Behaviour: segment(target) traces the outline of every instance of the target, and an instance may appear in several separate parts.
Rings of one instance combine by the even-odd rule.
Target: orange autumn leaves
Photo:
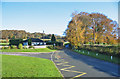
[[[76,46],[78,46],[82,44],[86,44],[91,43],[95,44],[96,43],[102,43],[113,44],[117,44],[118,38],[117,32],[118,30],[118,26],[117,22],[114,21],[110,19],[106,16],[102,14],[98,13],[92,13],[90,14],[85,12],[81,12],[79,13],[73,13],[72,15],[72,19],[69,23],[67,28],[65,32],[66,34],[66,39],[72,44]]]

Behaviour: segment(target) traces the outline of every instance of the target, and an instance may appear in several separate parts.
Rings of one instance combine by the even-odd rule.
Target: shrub
[[[55,46],[55,49],[59,49],[57,50],[63,49],[63,46]]]
[[[110,48],[109,53],[112,53],[115,52],[111,49]]]
[[[25,46],[22,48],[27,49],[27,47]]]
[[[4,49],[9,49],[9,47],[4,47]]]
[[[17,46],[24,41],[22,40],[24,39],[13,39],[9,40],[10,45],[17,45]]]
[[[28,45],[31,45],[32,43],[31,39],[28,39]]]
[[[52,50],[57,49],[59,50],[64,48],[62,47],[64,46],[55,46],[51,45],[53,46],[48,46],[46,47]]]
[[[10,46],[12,50],[14,47],[14,45],[13,45]]]
[[[35,49],[34,45],[33,48],[34,49]]]
[[[16,49],[16,46],[12,45],[9,47],[12,49]]]
[[[104,52],[103,49],[100,49],[99,51],[100,53]]]
[[[3,47],[0,49],[4,49],[4,45]]]
[[[55,48],[52,46],[48,46],[46,47],[53,50]]]
[[[29,48],[34,48],[34,46],[29,46]]]
[[[97,46],[93,45],[87,45],[85,48],[85,45],[82,45],[81,47],[80,45],[78,49],[81,50],[81,49],[90,51],[97,52],[103,54],[109,55],[118,56],[116,57],[120,56],[120,52],[117,50],[119,50],[118,46],[99,46],[95,45]]]
[[[10,45],[8,48],[9,49],[11,49]]]
[[[51,45],[55,44],[55,46],[63,46],[63,42],[48,42],[50,41],[46,42],[46,45]]]
[[[20,43],[18,46],[19,49],[23,49],[23,45]]]
[[[3,43],[7,43],[6,40],[1,40],[0,42]]]

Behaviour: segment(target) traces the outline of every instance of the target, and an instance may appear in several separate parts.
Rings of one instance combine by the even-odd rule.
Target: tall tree
[[[51,41],[54,42],[56,41],[56,39],[54,35],[55,34],[52,34]]]
[[[89,42],[93,42],[94,44],[97,43],[107,43],[109,44],[114,43],[114,44],[116,43],[118,38],[116,34],[118,33],[116,33],[117,31],[117,23],[110,19],[106,16],[102,14],[98,13],[93,13],[89,14],[84,12],[81,12],[77,14],[75,13],[73,13],[72,19],[69,23],[67,28],[65,32],[66,34],[66,39],[72,44],[76,46],[79,46],[81,44],[85,43],[85,44]]]
[[[30,45],[32,45],[32,40],[30,39],[28,39],[28,45],[32,46]]]

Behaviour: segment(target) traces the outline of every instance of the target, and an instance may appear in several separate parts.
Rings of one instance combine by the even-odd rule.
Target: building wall
[[[23,45],[24,46],[28,46],[28,42],[24,42]]]
[[[33,47],[34,46],[41,45],[46,45],[46,43],[44,42],[32,42]],[[24,46],[28,46],[28,42],[24,42],[23,45]]]
[[[32,42],[33,47],[35,45],[46,45],[46,43],[42,42]]]

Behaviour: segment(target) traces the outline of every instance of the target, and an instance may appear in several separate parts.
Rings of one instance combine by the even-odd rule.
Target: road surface
[[[82,55],[67,49],[63,49],[65,50],[58,51],[54,53],[53,57],[53,61],[54,61],[56,65],[59,69],[60,70],[64,77],[69,77],[73,78],[80,77],[118,77],[119,75],[118,69],[120,68],[120,65],[112,64],[114,63],[105,62],[105,61],[94,58],[87,56]]]
[[[52,60],[55,64],[56,66],[60,71],[65,78],[73,78],[75,79],[79,77],[88,77],[86,78],[90,77],[92,79],[96,79],[97,76],[97,79],[99,79],[99,77],[111,77],[108,79],[114,79],[114,77],[116,77],[120,76],[119,73],[119,71],[118,71],[120,67],[120,65],[115,64],[103,61],[104,60],[101,60],[87,56],[82,55],[72,51],[68,49],[62,49],[64,50],[55,51],[57,52],[47,53],[5,53],[5,52],[2,54],[17,55],[28,56],[32,57],[45,58],[51,60],[52,58]]]

